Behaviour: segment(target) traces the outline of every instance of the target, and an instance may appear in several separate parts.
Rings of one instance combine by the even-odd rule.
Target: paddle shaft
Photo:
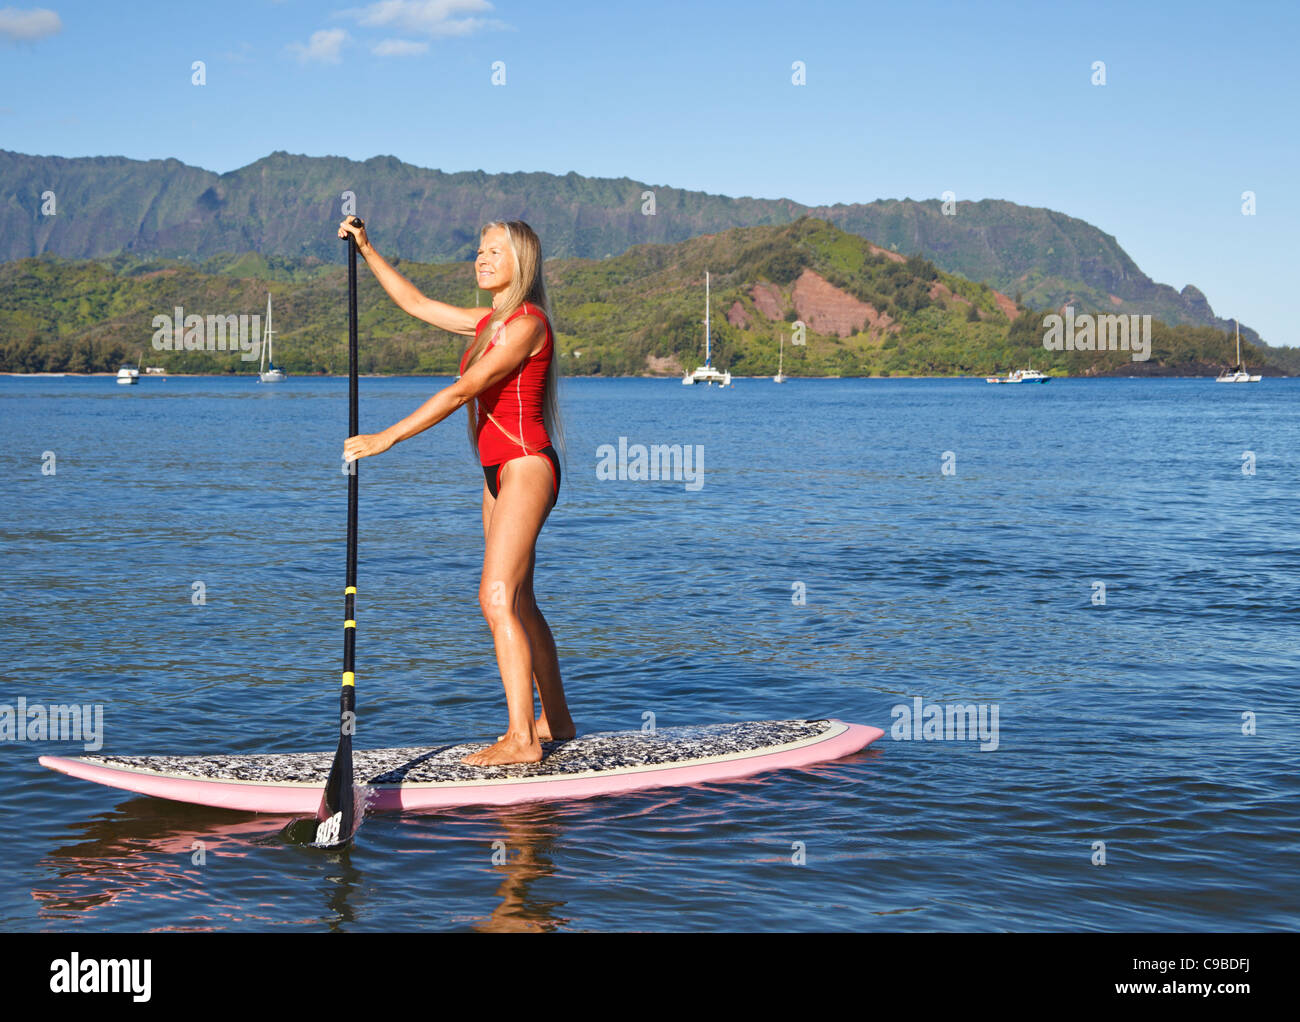
[[[355,602],[358,535],[358,460],[349,463],[348,493],[347,555],[345,603],[345,625],[344,648],[344,682],[341,697],[341,715],[345,715],[355,710],[354,660],[355,652]],[[348,243],[349,256],[348,265],[349,390],[349,437],[359,435],[358,364],[357,305],[357,245],[354,237],[349,234]]]
[[[358,534],[358,466],[355,460],[348,463],[348,510],[343,672],[340,699],[339,743],[315,821],[315,843],[338,847],[349,842],[357,826],[353,771],[352,738],[355,728],[355,607]],[[357,286],[357,247],[355,239],[349,234],[347,241],[349,252],[348,271],[349,383],[349,437],[359,435],[358,397]],[[352,219],[360,227],[359,218]]]

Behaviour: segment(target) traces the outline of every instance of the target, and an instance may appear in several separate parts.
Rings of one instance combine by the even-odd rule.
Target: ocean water
[[[648,711],[660,726],[829,715],[885,728],[886,736],[847,760],[734,782],[565,802],[420,814],[371,813],[346,852],[291,846],[277,835],[284,818],[183,806],[76,781],[37,766],[38,754],[80,755],[79,741],[1,741],[2,930],[1195,930],[1274,930],[1300,926],[1299,815],[1300,379],[1224,388],[1208,380],[1056,380],[1046,386],[992,387],[976,380],[739,380],[731,390],[681,386],[674,380],[569,380],[562,387],[569,450],[560,500],[538,543],[537,594],[557,639],[570,703],[581,731],[639,729]],[[99,704],[106,753],[295,752],[334,746],[344,565],[346,380],[293,378],[276,388],[241,379],[147,379],[128,389],[107,378],[0,379],[6,670],[0,704]],[[505,702],[476,596],[482,553],[480,482],[459,417],[362,464],[357,663],[360,748],[486,740],[502,731]],[[598,447],[620,441],[702,450],[702,481],[598,479]],[[374,432],[411,411],[446,380],[362,379],[361,429]],[[979,707],[985,734],[962,736],[920,723],[953,704]]]

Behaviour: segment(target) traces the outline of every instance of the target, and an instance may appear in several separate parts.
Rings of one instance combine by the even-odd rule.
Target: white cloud
[[[356,18],[360,25],[392,28],[433,38],[466,36],[485,28],[501,28],[505,25],[497,20],[471,16],[493,11],[493,5],[487,0],[380,0],[363,8],[353,8],[339,12],[341,16]]]
[[[54,35],[62,31],[62,23],[57,13],[51,10],[37,8],[28,10],[6,7],[0,10],[0,35],[12,41],[32,41]]]
[[[295,43],[289,44],[288,49],[297,55],[301,62],[340,63],[340,50],[343,43],[347,38],[347,33],[341,29],[317,30],[311,36],[307,44]]]
[[[416,56],[424,54],[428,49],[428,43],[396,39],[388,39],[376,44],[372,49],[372,53],[377,56]]]

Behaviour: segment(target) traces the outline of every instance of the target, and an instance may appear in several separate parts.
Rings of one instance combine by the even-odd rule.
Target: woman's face
[[[475,263],[477,284],[479,288],[496,293],[502,291],[512,280],[512,262],[508,239],[504,228],[491,228],[482,235]]]

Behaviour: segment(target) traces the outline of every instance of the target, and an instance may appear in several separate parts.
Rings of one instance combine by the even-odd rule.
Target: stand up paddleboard
[[[463,756],[486,747],[488,743],[353,751],[355,783],[372,790],[367,808],[412,810],[590,797],[650,788],[722,781],[782,768],[798,767],[839,759],[863,748],[884,734],[880,728],[827,719],[752,722],[591,734],[565,742],[544,743],[541,763],[492,767],[467,766],[459,762]],[[298,754],[122,757],[97,755],[72,758],[44,756],[38,761],[50,769],[115,788],[186,803],[248,811],[291,814],[316,813],[335,753],[318,752]]]

